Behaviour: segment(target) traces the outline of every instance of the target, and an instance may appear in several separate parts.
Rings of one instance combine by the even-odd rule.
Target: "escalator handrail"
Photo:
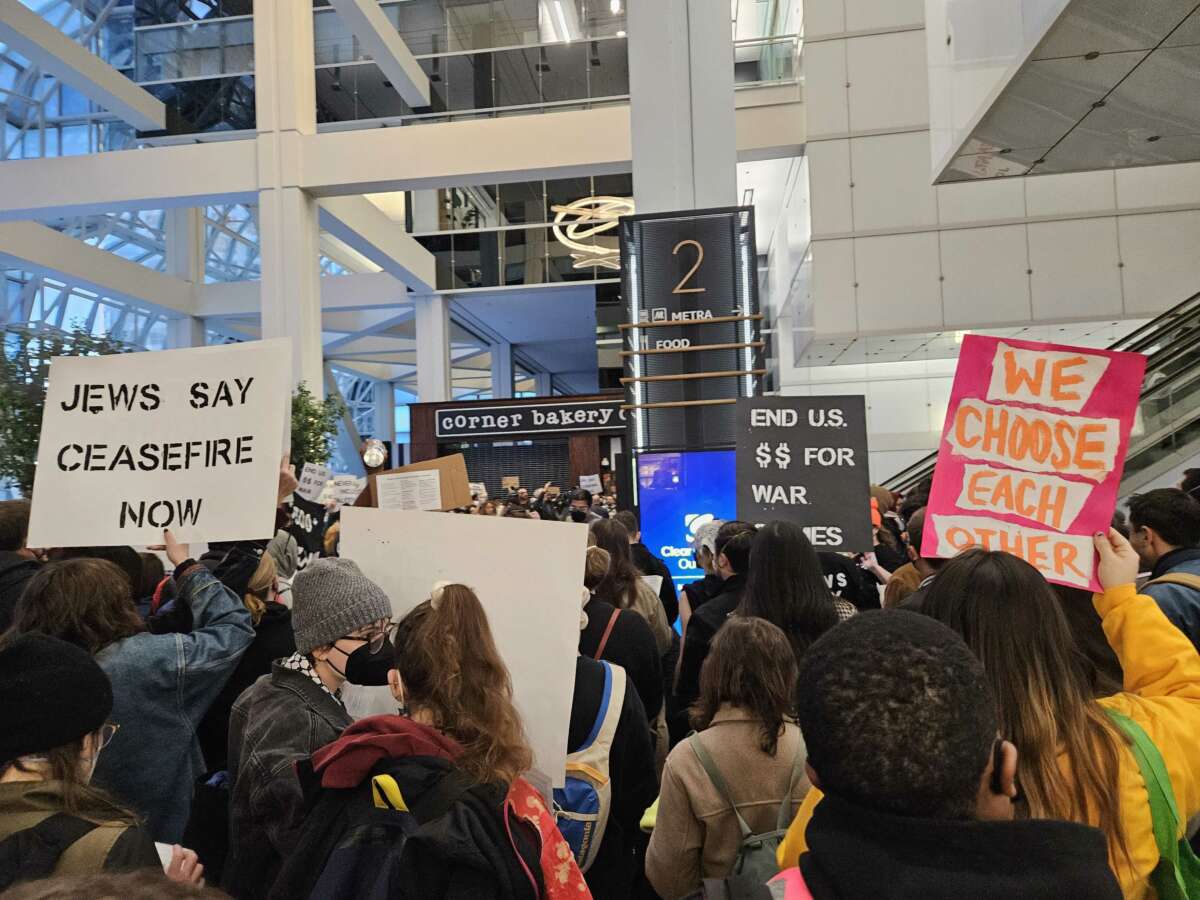
[[[1200,292],[1182,302],[1111,345],[1109,349],[1124,352],[1140,352],[1135,347],[1144,347],[1153,342],[1162,331],[1168,328],[1175,328],[1194,321],[1200,329]],[[938,454],[936,450],[889,478],[884,484],[891,490],[905,492],[932,473]],[[1164,364],[1178,358],[1184,351],[1193,349],[1195,335],[1180,335],[1148,357],[1146,375],[1150,375]],[[1187,370],[1182,370],[1150,389],[1156,391]],[[1143,391],[1139,398],[1139,403],[1147,392]]]

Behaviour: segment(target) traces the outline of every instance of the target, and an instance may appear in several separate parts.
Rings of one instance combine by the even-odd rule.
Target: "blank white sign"
[[[581,524],[449,514],[348,507],[342,510],[340,552],[387,592],[398,619],[428,598],[439,580],[473,587],[485,609],[499,651],[510,672],[517,706],[534,752],[535,766],[558,786],[563,785],[579,636],[580,604],[587,544],[587,527]]]

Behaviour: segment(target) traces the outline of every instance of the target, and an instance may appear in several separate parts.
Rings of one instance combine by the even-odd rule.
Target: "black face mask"
[[[583,524],[587,522],[588,515],[588,511],[583,509],[572,507],[570,511],[570,517],[573,522]]]
[[[372,655],[369,643],[364,643],[347,657],[345,672],[340,673],[349,683],[362,686],[386,686],[388,682],[388,671],[395,667],[393,646],[390,639],[385,639],[383,646]]]

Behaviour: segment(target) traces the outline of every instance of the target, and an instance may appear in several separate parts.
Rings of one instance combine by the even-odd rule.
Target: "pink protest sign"
[[[972,335],[963,341],[937,461],[922,539],[923,554],[946,559],[971,546],[1010,552],[1033,564],[1050,582],[1097,590],[1093,534],[1108,529],[1115,504],[1146,363],[1144,355]]]

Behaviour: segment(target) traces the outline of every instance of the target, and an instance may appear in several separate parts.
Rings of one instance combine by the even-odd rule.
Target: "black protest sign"
[[[864,552],[872,548],[865,402],[862,396],[745,398],[738,401],[736,457],[738,518],[758,524],[778,519],[800,525],[817,549]]]
[[[298,570],[303,570],[311,561],[321,555],[326,527],[327,510],[323,504],[305,499],[297,493],[293,495],[291,507],[291,519],[286,530],[296,539],[298,547]]]

